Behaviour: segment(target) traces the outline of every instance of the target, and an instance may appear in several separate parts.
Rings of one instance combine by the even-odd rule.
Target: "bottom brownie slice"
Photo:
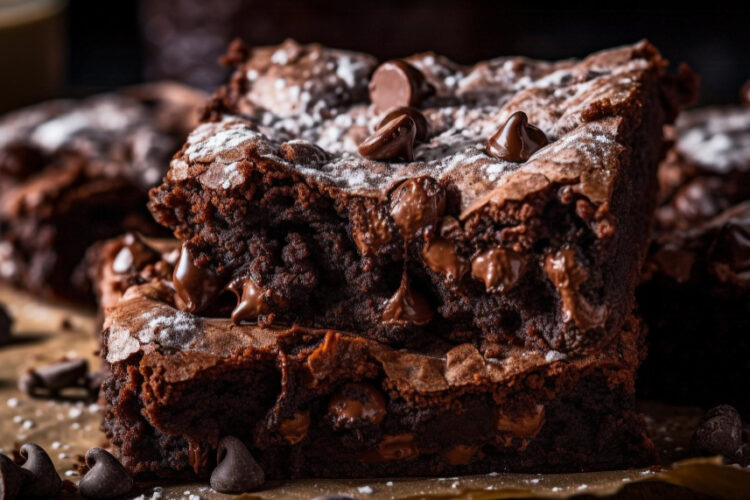
[[[473,345],[433,345],[426,351],[397,350],[377,342],[335,331],[298,328],[273,330],[252,325],[233,325],[230,320],[203,318],[174,308],[174,291],[163,281],[156,279],[128,288],[120,300],[107,310],[101,352],[111,371],[102,391],[106,406],[103,427],[120,461],[134,473],[164,477],[207,477],[214,464],[218,440],[229,434],[243,440],[270,478],[428,475],[496,471],[568,471],[614,468],[654,461],[655,450],[634,407],[634,373],[641,357],[642,331],[635,320],[603,350],[580,356],[511,350],[502,358],[484,358]]]

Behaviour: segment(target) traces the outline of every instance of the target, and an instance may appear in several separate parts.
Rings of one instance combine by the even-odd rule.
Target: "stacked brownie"
[[[107,405],[103,425],[119,459],[133,472],[161,476],[207,476],[214,465],[216,445],[225,435],[240,438],[270,477],[409,475],[507,470],[562,471],[618,467],[652,461],[653,447],[633,403],[635,373],[643,354],[643,328],[635,310],[634,291],[645,255],[657,188],[656,167],[662,152],[662,129],[693,96],[696,82],[688,70],[670,76],[657,50],[646,42],[598,53],[583,60],[552,63],[508,56],[464,67],[430,52],[378,65],[371,56],[287,41],[279,46],[252,50],[235,43],[225,60],[237,68],[230,82],[216,93],[205,117],[173,159],[163,183],[151,191],[149,206],[157,221],[174,232],[180,249],[171,252],[137,236],[111,242],[96,268],[109,302],[102,338],[102,355],[112,369],[103,391]]]
[[[640,374],[640,390],[643,396],[675,403],[708,407],[728,403],[750,415],[750,319],[750,107],[727,106],[693,110],[681,115],[674,130],[675,145],[660,168],[661,200],[657,211],[655,237],[647,264],[645,281],[638,291],[639,302],[649,328],[649,355]]]
[[[78,101],[62,100],[44,103],[9,114],[0,120],[0,279],[48,298],[85,301],[91,298],[82,262],[85,251],[95,241],[115,236],[128,229],[150,234],[164,232],[155,223],[145,207],[148,189],[160,181],[168,161],[197,121],[197,108],[205,99],[200,92],[175,84],[153,84],[127,89],[119,93],[99,95]]]

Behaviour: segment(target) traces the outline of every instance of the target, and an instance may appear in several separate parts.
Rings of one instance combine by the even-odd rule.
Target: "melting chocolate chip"
[[[62,482],[55,469],[54,465],[46,451],[37,444],[27,443],[20,448],[20,455],[25,460],[21,467],[29,472],[29,479],[23,484],[21,492],[22,496],[48,498],[54,498],[60,490],[62,486]]]
[[[471,265],[472,271],[472,276],[485,283],[485,290],[492,292],[504,292],[509,290],[516,286],[525,272],[527,263],[525,258],[521,255],[511,250],[500,247],[493,247],[473,257]]]
[[[454,243],[449,240],[442,238],[437,238],[425,244],[422,251],[422,256],[427,266],[434,271],[445,275],[450,279],[460,279],[467,270],[466,261],[457,254]]]
[[[547,144],[548,140],[543,132],[535,126],[528,123],[527,115],[520,110],[511,115],[505,123],[487,142],[486,150],[489,155],[499,159],[511,162],[524,162],[535,152]]]
[[[418,109],[407,106],[401,106],[389,110],[381,119],[376,128],[377,129],[381,129],[391,121],[403,115],[409,116],[414,122],[416,126],[416,141],[423,141],[427,138],[429,130],[429,125],[426,118]]]
[[[86,453],[85,462],[89,469],[78,484],[78,490],[83,497],[102,499],[122,497],[131,491],[134,485],[133,478],[117,459],[104,449],[96,447],[91,449]]]
[[[289,444],[293,445],[302,441],[305,437],[309,428],[310,422],[310,415],[309,411],[296,411],[293,416],[282,421],[279,427],[279,431]]]
[[[253,320],[266,310],[265,298],[267,297],[268,291],[257,285],[253,279],[249,277],[235,279],[227,288],[237,296],[238,302],[231,315],[232,322],[238,324],[245,320]]]
[[[413,148],[415,140],[417,127],[413,119],[406,115],[402,115],[392,120],[382,127],[377,130],[360,144],[358,148],[359,153],[365,158],[378,161],[390,160],[413,161]]]
[[[0,455],[0,499],[6,500],[12,500],[18,496],[24,483],[30,479],[29,473],[16,464],[12,459],[4,455]]]
[[[739,412],[730,405],[721,405],[709,410],[700,421],[693,436],[693,447],[698,451],[705,453],[722,455],[729,458],[733,458],[742,445],[742,422]]]
[[[391,241],[392,237],[388,222],[388,218],[379,207],[366,203],[358,203],[354,202],[350,211],[350,215],[352,227],[352,237],[361,255],[371,255],[377,253],[378,250]]]
[[[381,316],[381,321],[386,324],[406,324],[422,325],[430,322],[433,316],[433,312],[427,300],[410,286],[408,277],[404,274],[399,287],[394,295],[385,302]]]
[[[184,243],[173,274],[173,283],[178,296],[182,300],[181,308],[189,312],[199,312],[205,309],[215,299],[222,287],[219,277],[212,270],[196,267],[192,254]]]
[[[411,238],[418,229],[436,222],[445,210],[446,205],[445,192],[436,181],[428,177],[405,180],[392,192],[390,201],[391,207],[391,216],[399,228],[405,240]]]
[[[479,446],[463,445],[459,444],[450,449],[445,451],[442,455],[446,462],[452,465],[467,465],[477,453],[479,449]]]
[[[348,383],[341,387],[337,393],[331,398],[328,408],[328,414],[332,420],[334,428],[341,428],[350,429],[360,427],[364,425],[379,425],[386,416],[386,401],[380,392],[370,384],[362,383]]]
[[[253,457],[243,442],[234,436],[226,436],[220,440],[217,450],[217,465],[210,477],[210,484],[213,489],[221,493],[237,493],[250,492],[261,486],[265,481],[265,475],[263,470]]]
[[[12,338],[12,328],[13,320],[6,308],[1,302],[0,304],[0,345],[8,344]]]
[[[82,387],[86,386],[86,377],[88,373],[88,362],[83,359],[76,359],[63,361],[40,367],[35,368],[26,373],[19,381],[19,389],[30,396],[39,395],[43,392],[53,395],[63,389],[77,387]]]
[[[391,60],[380,65],[373,74],[369,86],[370,98],[377,110],[384,110],[399,106],[419,106],[422,101],[434,93],[434,87],[427,83],[422,73],[414,66],[403,60]]]
[[[309,167],[316,167],[327,163],[330,159],[330,155],[320,147],[310,142],[302,140],[293,140],[282,144],[279,151],[282,157],[286,160],[292,163]]]
[[[544,270],[550,280],[557,289],[560,296],[562,317],[564,322],[573,322],[582,331],[603,326],[606,322],[608,311],[606,305],[595,305],[590,303],[579,291],[580,286],[588,279],[588,272],[576,259],[574,250],[567,248],[560,250],[553,254],[545,255]]]

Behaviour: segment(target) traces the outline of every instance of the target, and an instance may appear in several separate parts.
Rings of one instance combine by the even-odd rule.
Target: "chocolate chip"
[[[187,246],[183,244],[179,258],[173,273],[173,283],[178,296],[182,300],[181,308],[189,312],[199,312],[205,309],[217,296],[222,288],[219,277],[209,269],[201,268],[195,265],[193,256]]]
[[[429,125],[426,118],[418,109],[407,106],[401,106],[389,110],[381,119],[376,128],[376,129],[380,129],[393,120],[403,115],[407,115],[415,122],[416,128],[416,141],[423,141],[427,138],[429,130]]]
[[[6,344],[11,341],[12,335],[12,328],[13,320],[12,318],[3,304],[0,304],[0,345]]]
[[[347,383],[331,398],[328,408],[328,414],[334,427],[349,429],[360,427],[364,425],[379,425],[386,415],[386,402],[380,391],[368,383]]]
[[[726,457],[734,457],[742,445],[742,422],[739,412],[730,405],[720,405],[708,411],[698,425],[693,436],[693,447],[698,451],[706,453],[722,455]]]
[[[132,490],[134,482],[130,474],[116,458],[104,449],[96,447],[87,451],[85,458],[85,463],[89,469],[78,484],[78,490],[82,496],[90,498],[115,498],[123,496]]]
[[[17,497],[24,483],[30,478],[30,474],[24,469],[19,466],[11,459],[4,455],[0,455],[0,499],[6,500],[11,500]]]
[[[488,141],[486,147],[486,151],[490,156],[510,162],[524,162],[535,152],[548,143],[546,136],[540,129],[528,123],[527,115],[520,110],[511,115],[508,119]]]
[[[292,163],[309,167],[316,167],[324,164],[330,160],[330,155],[320,147],[307,141],[301,140],[294,140],[282,144],[279,151],[282,158]]]
[[[257,285],[253,279],[249,277],[239,278],[228,285],[227,289],[231,291],[237,296],[238,302],[231,315],[232,322],[238,324],[245,320],[253,320],[267,309],[265,299],[268,295],[268,291]]]
[[[427,83],[422,73],[417,68],[403,60],[392,60],[384,63],[377,68],[373,74],[369,86],[370,98],[377,110],[384,110],[399,106],[419,106],[424,99],[434,93],[434,87]]]
[[[55,469],[54,465],[46,451],[38,445],[31,443],[27,443],[20,448],[20,455],[25,461],[22,466],[29,474],[29,478],[22,487],[22,495],[32,497],[52,498],[60,491],[62,484],[61,480]]]
[[[503,292],[511,289],[516,286],[525,272],[527,264],[526,259],[521,255],[511,250],[500,247],[493,247],[473,257],[471,264],[472,276],[477,279],[484,282],[485,288],[488,292]]]
[[[364,157],[369,159],[378,161],[387,160],[392,160],[413,161],[413,148],[415,140],[417,127],[413,119],[406,115],[402,115],[390,121],[384,127],[380,128],[362,142],[358,148],[359,153]]]
[[[217,451],[217,465],[210,477],[210,484],[213,489],[222,493],[240,493],[253,491],[262,485],[265,481],[265,474],[242,441],[232,436],[225,436],[219,443]]]

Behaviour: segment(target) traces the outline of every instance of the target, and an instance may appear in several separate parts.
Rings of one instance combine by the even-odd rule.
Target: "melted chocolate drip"
[[[173,272],[173,283],[178,296],[182,303],[177,305],[183,310],[190,312],[200,312],[213,302],[218,295],[222,287],[221,281],[218,275],[208,269],[200,268],[195,265],[193,256],[185,244],[183,243],[178,261]]]
[[[253,320],[266,310],[265,298],[268,294],[268,291],[259,286],[249,277],[235,279],[227,288],[237,296],[238,302],[231,315],[233,323],[238,324],[245,320]]]
[[[423,258],[427,266],[434,271],[445,275],[450,279],[460,279],[467,270],[466,261],[457,254],[454,244],[449,240],[442,238],[437,238],[425,245],[422,251]]]
[[[511,289],[517,285],[526,270],[526,259],[521,255],[511,250],[499,247],[494,247],[485,251],[474,257],[471,264],[472,270],[472,274],[475,278],[484,282],[487,291],[498,292],[503,292]]]
[[[381,317],[381,321],[387,324],[413,324],[420,325],[428,323],[433,318],[433,312],[427,300],[410,287],[408,276],[404,274],[399,287],[395,294],[385,302],[383,312]]]

